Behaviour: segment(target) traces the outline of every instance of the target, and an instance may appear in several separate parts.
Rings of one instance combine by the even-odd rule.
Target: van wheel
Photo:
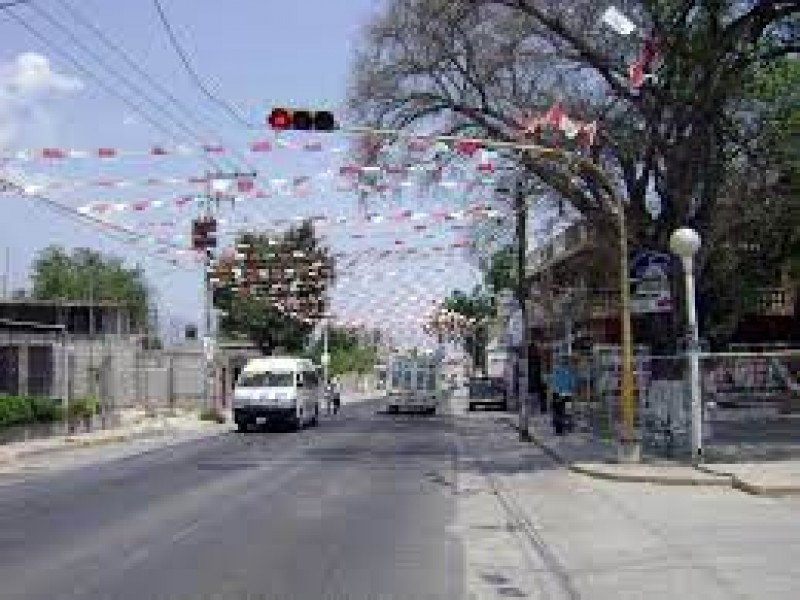
[[[243,422],[237,422],[236,424],[237,428],[237,432],[242,433],[246,433],[250,430],[247,423],[242,421]]]

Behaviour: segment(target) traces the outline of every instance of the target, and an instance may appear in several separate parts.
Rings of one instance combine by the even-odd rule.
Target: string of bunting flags
[[[426,173],[438,176],[430,184],[445,188],[474,187],[491,182],[484,179],[469,181],[443,177],[443,169],[439,166],[423,165],[419,166],[395,167],[384,165],[367,166],[345,165],[336,170],[331,169],[312,175],[305,175],[290,177],[275,177],[263,180],[274,193],[289,193],[293,190],[309,192],[308,186],[335,181],[337,191],[348,192],[358,191],[375,192],[384,192],[414,185],[408,178],[415,173]],[[65,191],[88,188],[125,189],[142,187],[189,186],[208,186],[214,182],[213,176],[191,176],[187,177],[153,177],[142,179],[105,178],[81,180],[56,180],[39,183],[27,183],[21,187],[25,195],[30,195],[52,191]],[[256,188],[255,177],[240,177],[235,180],[235,186],[230,193],[239,194],[252,194],[256,197],[264,198],[273,196],[269,190]],[[392,181],[370,183],[356,180],[359,175],[385,175],[393,177]],[[479,174],[491,173],[495,170],[492,162],[476,164],[475,171]]]
[[[485,203],[475,202],[462,209],[455,209],[442,207],[426,211],[416,211],[407,209],[386,213],[369,213],[362,215],[330,215],[319,214],[297,215],[282,218],[254,220],[246,217],[237,221],[224,218],[217,219],[219,224],[229,229],[252,227],[278,228],[309,221],[315,225],[327,228],[334,227],[416,223],[422,226],[430,223],[457,222],[480,219],[506,219],[507,215]],[[183,226],[185,222],[175,219],[168,220],[139,222],[137,226],[145,228],[170,228]]]
[[[0,153],[0,159],[25,162],[38,161],[52,161],[90,159],[110,160],[128,158],[144,158],[183,157],[225,155],[240,150],[220,143],[208,143],[199,145],[181,144],[170,146],[157,144],[141,149],[128,149],[109,146],[87,149],[53,147],[13,150]],[[307,152],[325,152],[340,154],[347,152],[347,146],[336,142],[318,139],[295,141],[276,136],[275,138],[254,140],[247,144],[246,151],[251,154],[264,154],[283,149]],[[483,146],[480,142],[471,140],[440,141],[434,136],[402,136],[397,139],[404,144],[404,149],[409,152],[424,152],[435,148],[439,152],[451,152],[467,157],[473,157]]]
[[[570,117],[561,103],[556,101],[546,112],[532,113],[524,115],[519,124],[523,136],[534,136],[547,129],[559,131],[568,139],[575,140],[581,145],[587,147],[594,145],[598,131],[598,125],[596,121],[586,122]]]
[[[117,201],[109,200],[84,204],[79,206],[78,210],[83,213],[102,214],[116,212],[140,212],[164,208],[187,208],[208,203],[209,197],[202,195],[182,195],[169,199],[140,199],[129,201]],[[261,189],[255,189],[247,195],[237,197],[234,202],[274,198],[278,195],[290,195],[297,198],[308,197],[312,192],[308,180],[290,182],[283,179],[275,179],[270,181],[273,188],[272,192]],[[463,182],[451,181],[441,181],[439,185],[452,191],[462,188],[466,192],[474,192],[477,185],[488,185],[488,182],[470,185]],[[25,191],[25,195],[33,195],[41,192],[46,186],[34,185],[27,185]],[[348,186],[338,187],[335,191],[342,192],[365,191],[363,187]],[[388,190],[388,186],[375,186],[375,191],[384,192]]]

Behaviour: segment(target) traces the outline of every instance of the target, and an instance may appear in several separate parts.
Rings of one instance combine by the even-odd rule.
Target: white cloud
[[[0,148],[7,147],[23,138],[33,137],[41,140],[53,137],[54,126],[52,118],[48,110],[48,102],[57,97],[77,92],[84,88],[82,81],[75,77],[55,71],[47,57],[33,52],[26,52],[7,62],[0,62]]]
[[[49,59],[45,56],[31,51],[18,55],[12,62],[0,65],[0,87],[4,88],[10,95],[30,97],[44,96],[55,93],[75,92],[83,89],[83,83],[77,78],[54,71],[51,67]]]

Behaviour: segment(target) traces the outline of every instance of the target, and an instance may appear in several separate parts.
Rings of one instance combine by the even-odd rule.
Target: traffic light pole
[[[213,388],[211,380],[213,373],[213,338],[212,315],[212,291],[210,281],[210,272],[211,264],[209,251],[205,250],[204,271],[203,287],[204,303],[204,318],[205,338],[203,346],[204,354],[204,383],[203,387],[204,405],[207,410],[214,409],[212,396]]]
[[[526,285],[527,225],[528,212],[522,179],[517,180],[514,207],[516,226],[517,262],[517,270],[516,295],[521,313],[522,329],[521,343],[518,354],[519,396],[519,422],[518,427],[520,441],[530,441],[529,425],[530,421],[529,374],[530,320],[528,312],[527,292]]]

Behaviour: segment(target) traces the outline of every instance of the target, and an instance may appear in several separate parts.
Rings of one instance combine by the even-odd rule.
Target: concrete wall
[[[93,340],[86,336],[68,336],[66,347],[63,338],[33,334],[14,335],[13,342],[0,340],[0,346],[9,346],[18,370],[12,376],[17,384],[17,393],[25,394],[38,386],[41,395],[57,398],[75,398],[96,397],[107,410],[136,406],[149,406],[154,408],[180,406],[189,408],[203,406],[204,392],[205,357],[200,343],[189,343],[161,350],[142,350],[139,336],[95,336]],[[219,351],[215,367],[215,380],[212,393],[222,406],[230,402],[235,375],[247,359],[258,354],[254,349],[237,348]],[[31,350],[34,346],[48,351]],[[31,360],[36,355],[38,364]],[[44,388],[41,382],[50,382]]]

